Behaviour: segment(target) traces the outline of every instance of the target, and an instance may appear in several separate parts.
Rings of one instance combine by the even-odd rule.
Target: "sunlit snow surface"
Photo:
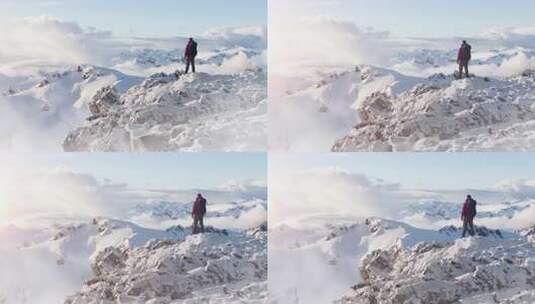
[[[41,39],[50,39],[50,44],[65,43],[64,57],[56,58],[46,52],[48,44],[38,51],[18,54],[6,51],[5,57],[0,56],[0,149],[12,151],[216,151],[263,151],[267,145],[267,114],[266,35],[263,27],[223,29],[206,33],[197,38],[199,45],[197,68],[199,74],[176,77],[175,71],[184,71],[183,50],[187,42],[187,38],[142,38],[122,39],[89,33],[56,20],[43,19],[26,25],[28,33],[45,35]],[[96,116],[90,110],[91,104],[100,103],[96,93],[107,87],[113,88],[121,98],[119,103]],[[86,48],[70,45],[62,40],[79,39]],[[76,141],[65,144],[68,135],[76,136]],[[58,31],[57,35],[47,37],[47,30]]]
[[[214,200],[209,201],[208,213],[205,219],[207,234],[191,236],[191,202],[149,201],[137,204],[129,203],[127,208],[115,215],[90,217],[41,212],[17,217],[0,226],[0,299],[6,303],[63,303],[69,298],[72,303],[113,303],[119,300],[135,303],[142,301],[157,300],[167,303],[196,303],[203,301],[234,303],[264,303],[267,298],[267,234],[265,225],[267,210],[265,195],[260,195],[256,192],[246,193],[220,191],[207,194]],[[124,286],[123,281],[132,281],[132,277],[136,277],[141,285]],[[186,284],[174,284],[176,291],[166,287],[171,280]],[[121,259],[115,259],[114,252],[124,253]],[[162,263],[169,266],[166,272],[162,272]],[[104,286],[98,281],[106,281],[110,285]],[[152,281],[149,286],[140,283]],[[132,289],[138,290],[135,296]]]
[[[488,211],[481,214],[476,220],[479,236],[462,240],[457,212],[454,219],[449,218],[448,212],[431,214],[430,210],[439,211],[436,207],[442,204],[455,209],[452,203],[429,202],[416,204],[399,219],[364,218],[336,215],[321,215],[296,217],[272,226],[269,231],[269,287],[274,303],[348,303],[385,303],[397,297],[413,301],[423,298],[427,302],[437,298],[465,303],[486,303],[494,297],[505,303],[529,303],[534,300],[533,287],[533,260],[535,256],[534,227],[517,230],[496,230],[484,227],[480,223],[493,223],[492,218],[496,218],[494,227],[499,226],[500,218],[507,217],[509,210],[503,206],[496,205],[483,207]],[[533,201],[527,200],[513,204],[521,209],[526,203],[533,210]]]
[[[534,125],[535,53],[533,46],[534,37],[529,35],[518,41],[510,41],[505,38],[474,38],[472,42],[474,54],[469,68],[474,78],[458,80],[454,75],[458,69],[456,62],[456,46],[459,42],[452,39],[420,40],[401,40],[382,38],[368,43],[378,43],[376,52],[362,48],[355,41],[353,58],[330,63],[333,54],[325,54],[325,63],[319,61],[320,49],[315,57],[303,51],[309,60],[302,62],[288,62],[289,68],[275,59],[271,61],[278,64],[270,71],[270,119],[269,144],[272,149],[282,151],[322,151],[327,152],[378,151],[531,151],[535,149]],[[283,52],[275,41],[274,57],[282,57]],[[361,38],[364,45],[368,42],[364,33],[357,33],[355,39]],[[342,44],[340,53],[346,54],[350,51]],[[383,55],[380,60],[373,55]]]

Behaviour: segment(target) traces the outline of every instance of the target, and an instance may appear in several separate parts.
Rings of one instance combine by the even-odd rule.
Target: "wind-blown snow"
[[[531,270],[535,247],[522,234],[500,230],[490,230],[482,226],[477,226],[478,236],[467,239],[459,239],[461,230],[450,225],[438,230],[419,229],[403,223],[375,218],[362,219],[339,216],[316,216],[302,219],[290,225],[282,224],[270,229],[269,253],[270,251],[269,286],[275,303],[329,303],[341,299],[341,303],[388,303],[398,297],[408,299],[424,298],[428,303],[442,303],[438,299],[475,301],[467,303],[485,303],[495,293],[500,299],[513,301],[516,292],[530,296],[529,290],[533,288],[533,276]],[[436,289],[426,285],[429,281],[450,286],[456,291]],[[475,288],[466,289],[462,284],[469,284]],[[507,259],[515,260],[509,266]]]
[[[273,303],[330,303],[339,300],[343,303],[387,303],[399,294],[405,295],[409,302],[420,296],[432,304],[435,299],[454,299],[469,303],[487,303],[494,294],[505,303],[515,303],[522,297],[528,304],[532,300],[533,276],[531,261],[535,255],[532,241],[535,205],[531,180],[507,180],[485,189],[431,190],[409,189],[404,186],[333,168],[298,171],[276,171],[270,174],[269,286]],[[462,200],[469,192],[478,202],[478,213],[475,221],[478,237],[459,241],[462,232],[460,217]],[[438,286],[451,286],[452,292],[426,294],[426,290],[438,290],[424,284],[432,279]],[[478,265],[471,264],[464,257],[476,257]],[[471,285],[473,289],[454,287],[457,283]],[[450,276],[452,268],[459,269],[458,277]],[[514,261],[510,266],[507,258]],[[441,260],[452,262],[451,266]]]
[[[148,38],[144,37],[124,38],[116,37],[111,33],[48,17],[26,19],[0,25],[2,47],[0,49],[0,149],[14,151],[62,151],[62,144],[70,133],[88,124],[86,120],[92,117],[91,122],[96,122],[90,111],[90,104],[100,90],[110,87],[124,95],[129,89],[136,90],[136,94],[144,94],[138,85],[151,81],[153,75],[174,74],[185,69],[183,54],[187,41],[186,37],[166,38]],[[198,150],[253,151],[265,150],[266,145],[267,85],[267,35],[265,27],[252,27],[243,28],[218,28],[196,37],[199,44],[199,54],[197,60],[197,70],[204,74],[196,81],[208,83],[203,87],[198,84],[190,88],[184,82],[179,90],[191,92],[202,89],[195,93],[198,99],[210,97],[210,103],[217,108],[225,107],[227,112],[202,117],[188,116],[188,121],[176,122],[189,110],[177,108],[168,109],[168,115],[177,113],[176,119],[166,124],[160,121],[151,121],[150,135],[158,135],[170,126],[175,127],[172,137],[180,136],[181,144],[167,143],[153,147],[118,145],[115,150]],[[151,93],[154,99],[169,98],[167,86]],[[85,150],[111,150],[100,143],[84,145]],[[237,96],[231,101],[226,91],[232,91]],[[197,127],[201,119],[205,125],[202,129]],[[135,111],[143,110],[145,106],[139,104]],[[252,71],[256,71],[255,75],[243,80]],[[232,102],[236,105],[231,108],[224,105]],[[253,104],[247,108],[240,107],[245,103]],[[176,99],[169,102],[180,102]]]
[[[198,300],[221,299],[238,303],[258,303],[266,300],[267,294],[267,237],[266,233],[267,207],[267,193],[265,181],[230,181],[216,189],[166,190],[136,189],[128,185],[99,180],[91,175],[77,173],[66,169],[36,170],[14,168],[0,176],[0,186],[3,190],[0,194],[0,268],[0,298],[9,303],[53,303],[64,302],[68,296],[75,296],[79,292],[87,296],[88,291],[83,284],[94,287],[90,279],[103,274],[94,272],[103,253],[117,250],[142,251],[145,257],[168,259],[166,253],[176,257],[175,247],[191,246],[191,252],[184,252],[184,257],[197,259],[196,265],[191,271],[197,270],[199,276],[193,275],[192,280],[215,275],[223,277],[234,276],[231,280],[213,280],[210,285],[182,286],[180,299],[194,302]],[[191,236],[191,215],[192,201],[200,191],[208,200],[208,212],[205,218],[208,234],[201,236]],[[159,252],[148,244],[165,243],[167,252]],[[202,253],[224,254],[210,261],[203,259]],[[189,275],[171,271],[168,275],[180,280]],[[228,259],[227,252],[242,254],[242,258],[236,256]],[[142,273],[137,269],[139,275],[150,277],[152,272]],[[176,295],[169,293],[169,297],[176,300]],[[210,269],[203,275],[205,266]],[[230,295],[224,290],[233,290]],[[81,299],[82,303],[92,302]],[[246,261],[244,252],[248,253]]]
[[[309,18],[293,17],[280,13],[270,33],[272,49],[270,60],[270,118],[269,145],[271,149],[283,151],[457,151],[530,151],[534,149],[533,124],[533,68],[535,64],[535,37],[531,28],[494,29],[477,37],[465,37],[473,46],[473,58],[469,70],[478,77],[468,80],[456,80],[453,75],[457,70],[456,57],[461,38],[421,39],[393,37],[387,33],[358,27],[351,22],[321,18]],[[295,30],[290,33],[284,29],[289,26]],[[288,48],[294,42],[298,47]]]

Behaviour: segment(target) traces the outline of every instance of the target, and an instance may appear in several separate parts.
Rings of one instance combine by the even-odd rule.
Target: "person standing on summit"
[[[471,59],[471,45],[470,45],[465,41],[467,40],[463,40],[462,44],[458,52],[457,62],[459,65],[459,78],[462,79],[463,77],[463,70],[465,71],[466,75],[467,78],[471,77],[469,75],[468,66]]]
[[[192,233],[195,234],[199,233],[204,233],[204,224],[203,220],[206,213],[206,206],[207,202],[205,198],[199,193],[196,199],[193,204],[192,212],[193,224],[193,229]]]
[[[189,40],[184,53],[184,58],[186,62],[186,68],[185,73],[187,74],[189,71],[190,64],[192,68],[192,72],[195,73],[195,59],[197,55],[198,51],[197,52],[198,45],[196,41],[195,42],[193,38],[189,38]]]
[[[467,232],[472,236],[476,235],[475,234],[473,220],[476,215],[476,208],[477,202],[470,196],[472,195],[467,195],[467,197],[462,207],[461,219],[463,222],[463,231],[462,235],[463,239],[466,235],[466,231]]]

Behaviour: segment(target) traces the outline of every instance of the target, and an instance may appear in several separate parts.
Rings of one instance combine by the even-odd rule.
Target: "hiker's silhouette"
[[[192,233],[195,234],[199,233],[204,233],[204,217],[206,213],[206,206],[207,202],[205,198],[199,193],[197,196],[196,200],[194,201],[192,209],[193,227]]]
[[[462,237],[464,238],[465,237],[467,232],[472,236],[476,235],[475,234],[474,226],[473,222],[474,218],[476,215],[476,208],[477,202],[470,196],[472,195],[467,195],[467,197],[465,201],[462,206],[461,217],[462,222],[463,220],[463,228]]]
[[[195,73],[195,59],[197,55],[198,51],[198,49],[197,51],[198,46],[197,42],[192,38],[190,38],[184,52],[184,58],[186,62],[186,68],[185,73],[187,74],[189,71],[190,65],[193,73]]]
[[[471,77],[469,75],[468,66],[471,59],[471,45],[469,45],[464,39],[461,46],[459,49],[457,58],[457,62],[459,65],[459,74],[458,76],[461,80],[463,77],[463,70],[465,71],[466,75],[467,78]]]

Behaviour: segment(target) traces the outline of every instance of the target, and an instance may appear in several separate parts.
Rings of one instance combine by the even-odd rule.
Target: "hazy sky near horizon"
[[[269,172],[298,171],[333,167],[356,174],[362,174],[372,178],[381,179],[389,183],[400,183],[404,188],[423,190],[441,190],[488,189],[500,182],[507,180],[519,180],[526,179],[535,180],[535,154],[531,153],[359,153],[301,154],[296,155],[276,153],[269,158]]]
[[[200,34],[210,29],[222,27],[233,27],[267,25],[267,0],[232,0],[228,1],[210,0],[187,1],[183,0],[93,0],[89,1],[81,0],[0,0],[0,20],[9,20],[39,16],[50,16],[66,21],[75,22],[85,26],[111,31],[118,36],[137,36],[166,37],[170,36]]]
[[[47,170],[59,168],[64,168],[79,173],[88,174],[100,180],[108,179],[113,183],[125,183],[134,188],[143,189],[180,190],[203,189],[214,189],[232,180],[240,182],[250,180],[267,181],[267,164],[266,155],[261,153],[67,153],[45,154],[0,154],[4,163],[8,163],[19,168],[33,170]]]
[[[270,22],[278,22],[278,18],[317,17],[324,17],[352,21],[362,28],[370,27],[376,30],[387,31],[398,37],[457,37],[474,36],[493,28],[524,27],[535,27],[533,16],[535,9],[535,1],[517,0],[504,1],[500,0],[452,0],[448,1],[438,0],[327,0],[271,0],[269,4],[270,8]]]

